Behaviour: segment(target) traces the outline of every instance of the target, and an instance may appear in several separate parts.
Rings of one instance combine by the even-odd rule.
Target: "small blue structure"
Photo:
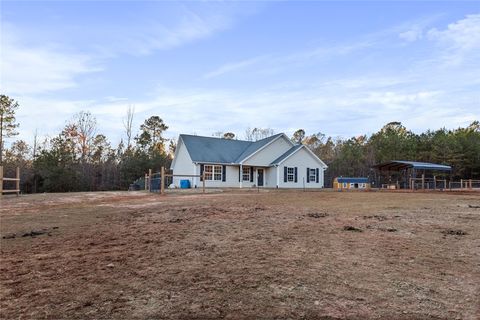
[[[187,189],[191,187],[190,180],[180,180],[180,188],[183,189]]]
[[[338,177],[334,179],[333,186],[334,189],[342,190],[345,189],[368,189],[370,188],[370,184],[368,178],[360,177]]]

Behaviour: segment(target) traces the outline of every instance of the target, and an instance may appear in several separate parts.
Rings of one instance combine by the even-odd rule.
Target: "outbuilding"
[[[369,182],[368,178],[358,177],[337,177],[336,179],[335,177],[333,184],[333,188],[337,190],[359,189],[370,189],[371,186]]]

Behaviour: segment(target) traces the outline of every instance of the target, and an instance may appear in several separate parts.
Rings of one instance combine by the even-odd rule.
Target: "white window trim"
[[[309,182],[316,182],[316,169],[314,168],[310,168],[309,171]]]
[[[295,180],[295,167],[287,167],[287,182],[294,182]],[[290,170],[291,168],[291,172],[290,174]]]
[[[251,167],[242,167],[242,181],[245,181],[250,182],[251,178],[250,180],[251,174]],[[248,173],[245,172],[248,171]],[[247,179],[244,178],[247,177]]]
[[[222,165],[204,165],[204,169],[205,181],[222,181],[223,171],[223,169]],[[211,171],[209,171],[207,172],[207,167],[211,167]],[[219,175],[219,179],[215,179],[215,175]],[[207,173],[210,174],[211,176],[207,178]],[[220,172],[219,174],[218,170],[219,168]],[[217,173],[216,171],[217,168]]]

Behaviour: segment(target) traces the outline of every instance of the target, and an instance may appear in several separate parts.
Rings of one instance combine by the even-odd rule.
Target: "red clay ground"
[[[306,318],[312,319],[480,319],[480,196],[475,194],[419,193],[359,193],[271,191],[267,192],[228,192],[216,194],[169,195],[164,197],[139,193],[93,193],[40,195],[4,198],[0,203],[1,262],[0,267],[0,314],[2,319],[193,319],[225,318],[238,319]],[[35,236],[32,231],[45,232]]]

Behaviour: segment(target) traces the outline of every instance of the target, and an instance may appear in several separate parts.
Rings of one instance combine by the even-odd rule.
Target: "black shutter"
[[[204,166],[202,163],[200,166],[200,181],[203,181],[203,178]]]
[[[296,166],[294,170],[295,174],[295,179],[294,177],[295,180],[294,181],[296,184],[298,180],[297,177],[297,168]]]
[[[253,176],[254,172],[253,171],[253,167],[250,167],[250,182],[253,182]]]
[[[306,182],[309,183],[310,182],[309,177],[310,168],[307,168],[306,171],[306,175],[307,173],[306,178]]]
[[[287,167],[284,167],[284,182],[287,182]]]
[[[241,182],[242,173],[241,170],[243,168],[239,167],[239,182]]]
[[[225,182],[226,180],[226,165],[223,165],[222,168],[222,181]]]
[[[319,183],[319,168],[316,168],[316,183]]]

